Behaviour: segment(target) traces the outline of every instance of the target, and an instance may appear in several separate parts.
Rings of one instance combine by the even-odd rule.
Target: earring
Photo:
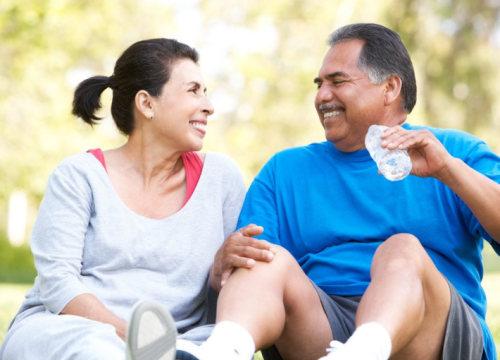
[[[149,119],[152,120],[154,116],[152,114],[151,116],[150,114]]]

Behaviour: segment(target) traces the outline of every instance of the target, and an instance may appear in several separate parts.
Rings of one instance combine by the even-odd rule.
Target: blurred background
[[[106,149],[121,145],[125,140],[117,131],[109,115],[110,90],[103,92],[103,123],[93,129],[70,114],[73,90],[79,82],[92,75],[111,75],[117,57],[132,43],[146,38],[163,37],[175,38],[196,48],[201,54],[200,66],[208,87],[208,94],[216,110],[209,123],[204,150],[223,152],[234,158],[244,173],[248,185],[267,159],[281,149],[325,140],[313,104],[316,89],[313,82],[327,49],[326,41],[329,33],[338,27],[352,22],[376,22],[391,28],[400,34],[412,57],[417,75],[418,93],[417,105],[408,119],[409,123],[462,129],[484,139],[496,153],[500,153],[500,11],[500,0],[155,0],[1,0],[0,9],[0,284],[32,283],[35,273],[29,248],[29,235],[50,173],[57,163],[70,154],[98,147]],[[487,244],[484,255],[491,286],[500,291],[494,277],[500,270],[500,263]],[[9,301],[11,294],[25,291],[24,284],[0,288],[0,301]],[[500,307],[492,310],[500,318]]]

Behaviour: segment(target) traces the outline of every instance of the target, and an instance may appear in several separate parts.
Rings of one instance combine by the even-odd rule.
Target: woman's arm
[[[93,205],[93,193],[86,176],[86,168],[81,166],[83,159],[77,155],[63,161],[54,171],[49,178],[46,192],[40,207],[35,225],[32,233],[31,246],[38,272],[40,296],[43,305],[51,312],[55,314],[71,314],[113,325],[120,337],[125,338],[126,323],[114,315],[92,294],[90,290],[82,281],[82,266],[85,261],[84,257],[85,239],[88,231]]]
[[[93,295],[88,293],[77,296],[68,303],[61,312],[60,315],[74,315],[114,326],[117,334],[121,339],[125,341],[127,323],[123,320],[119,318],[111,312]]]

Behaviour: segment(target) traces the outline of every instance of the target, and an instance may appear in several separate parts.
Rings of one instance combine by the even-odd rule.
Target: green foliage
[[[28,246],[14,247],[10,244],[3,233],[0,233],[0,283],[24,283],[28,284],[33,283],[37,273],[34,265],[33,256]]]
[[[412,123],[464,129],[486,140],[495,151],[500,151],[500,98],[500,70],[499,1],[445,1],[389,0],[384,2],[365,0],[275,0],[202,0],[196,1],[138,0],[76,0],[72,1],[2,0],[0,4],[0,39],[2,43],[0,62],[0,215],[0,231],[5,228],[7,204],[10,194],[17,189],[25,190],[35,209],[44,193],[49,172],[67,155],[97,147],[105,149],[118,146],[124,142],[109,116],[110,91],[103,93],[103,123],[92,129],[71,116],[72,93],[79,80],[94,75],[111,75],[115,60],[124,49],[137,40],[156,37],[173,37],[196,47],[201,55],[201,68],[213,100],[221,94],[230,98],[235,105],[227,110],[216,104],[214,120],[209,123],[204,150],[224,152],[234,158],[244,172],[248,185],[268,158],[281,149],[324,140],[324,134],[313,105],[316,89],[313,82],[327,49],[326,41],[329,33],[340,26],[355,22],[376,22],[391,27],[401,35],[414,61],[419,89],[417,106],[407,120]]]
[[[500,3],[484,1],[451,1],[432,3],[427,1],[401,0],[385,11],[388,26],[397,31],[407,45],[414,61],[418,77],[420,111],[425,123],[434,126],[458,128],[478,135],[491,143],[499,151],[497,138],[500,127],[497,115],[499,82],[498,61],[500,57],[498,32]]]

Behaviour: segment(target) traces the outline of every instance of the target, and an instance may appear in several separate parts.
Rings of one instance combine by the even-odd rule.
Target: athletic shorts
[[[475,314],[458,293],[450,282],[451,304],[446,328],[442,360],[480,360],[483,353],[483,336],[481,327]],[[362,296],[357,296],[345,297],[327,294],[314,284],[317,291],[330,324],[335,340],[345,343],[355,329],[355,317],[358,305]],[[283,360],[274,344],[270,348],[262,350],[262,354],[265,360]]]

